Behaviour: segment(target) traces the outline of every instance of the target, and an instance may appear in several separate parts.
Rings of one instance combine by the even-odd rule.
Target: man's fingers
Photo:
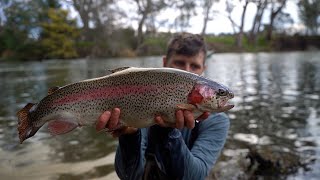
[[[169,123],[163,120],[161,116],[156,116],[155,119],[155,123],[161,126],[162,127],[170,127],[175,128],[176,126],[176,124],[174,123]]]
[[[178,110],[175,115],[176,115],[176,128],[181,129],[184,127],[184,115],[182,110]]]
[[[186,127],[190,129],[194,128],[195,124],[194,120],[195,120],[192,112],[186,110],[182,112],[184,113],[183,114],[185,119],[185,123]]]
[[[195,124],[195,118],[193,114],[193,112],[186,110],[177,110],[175,114],[175,118],[176,122],[173,124],[168,123],[164,121],[161,117],[162,116],[156,116],[155,118],[155,122],[159,125],[163,127],[171,127],[181,129],[185,126],[190,129],[194,128]],[[206,112],[199,116],[197,120],[203,120],[207,118],[208,118],[209,114],[210,113]]]
[[[110,119],[108,123],[108,129],[114,129],[117,125],[119,121],[120,113],[120,109],[118,108],[114,108],[112,111]]]
[[[160,125],[161,126],[165,126],[165,124],[162,118],[160,117],[162,116],[156,116],[155,119],[156,124]]]
[[[120,109],[119,108],[115,108],[111,111],[113,112],[107,111],[103,112],[100,116],[96,124],[96,130],[99,131],[105,128],[112,129],[116,127],[119,121],[120,111]]]
[[[96,126],[96,130],[99,131],[105,128],[110,118],[111,114],[111,112],[109,111],[105,111],[105,112],[101,114],[97,122]]]

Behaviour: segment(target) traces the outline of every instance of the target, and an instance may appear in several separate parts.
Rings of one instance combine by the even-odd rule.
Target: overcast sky
[[[226,8],[225,4],[225,0],[220,0],[220,2],[213,5],[213,10],[220,12],[214,16],[214,19],[208,22],[206,34],[214,33],[213,34],[227,33],[231,33],[233,32],[231,24],[229,20],[227,19],[225,10]],[[126,10],[127,14],[130,19],[124,18],[119,17],[118,22],[124,24],[131,26],[136,30],[138,26],[136,6],[132,3],[128,3],[128,0],[118,0],[117,3],[118,7]],[[201,9],[198,9],[196,15],[191,18],[190,23],[191,27],[187,28],[186,31],[194,33],[201,33],[203,25],[203,18]],[[300,23],[298,19],[298,10],[296,5],[297,1],[295,0],[288,0],[287,4],[284,11],[290,14],[295,23],[292,25],[296,28],[303,28]],[[157,18],[156,22],[163,21],[167,21],[172,24],[178,15],[177,11],[173,9],[168,9],[161,12]],[[245,25],[244,29],[247,30],[251,29],[253,19],[256,11],[256,6],[250,3],[247,8],[247,11],[245,19]],[[240,20],[242,12],[242,6],[239,4],[237,4],[232,13],[232,17],[237,24],[240,24]],[[269,12],[266,11],[263,19],[263,23],[268,23]],[[164,27],[160,26],[158,31],[168,31],[168,27]],[[77,12],[71,9],[73,18],[77,16]],[[171,29],[172,33],[175,30]]]
[[[225,2],[224,0],[223,0],[218,3],[214,5],[214,9],[220,11],[219,15],[215,16],[214,20],[208,22],[207,29],[206,33],[212,33],[216,34],[223,33],[228,33],[233,32],[231,24],[229,20],[227,19],[225,9],[226,9]],[[249,30],[252,26],[253,19],[256,12],[256,6],[252,4],[248,4],[247,10],[245,18],[245,24],[244,28],[245,30]],[[291,14],[291,18],[298,24],[298,16],[297,12],[298,12],[296,4],[289,0],[285,9],[284,8],[284,12],[287,12]],[[202,28],[202,24],[203,18],[202,16],[197,16],[192,19],[191,24],[193,24],[192,28],[188,30],[195,33],[197,33],[201,32]],[[234,9],[232,13],[232,17],[239,26],[243,9],[241,5],[239,3]],[[270,13],[267,10],[264,15],[263,22],[268,24],[269,20],[268,18]]]
[[[220,2],[214,4],[213,10],[218,11],[217,15],[214,16],[214,19],[208,22],[207,29],[206,33],[212,33],[216,34],[225,33],[231,33],[233,32],[231,24],[227,17],[226,9],[225,0],[220,0]],[[198,15],[193,17],[190,22],[191,26],[187,31],[194,33],[201,33],[203,25],[203,21],[202,10],[198,10]],[[284,10],[284,12],[290,13],[291,17],[294,21],[294,26],[298,27],[300,25],[297,12],[298,12],[297,6],[295,0],[288,0],[287,4]],[[250,3],[247,8],[245,19],[245,25],[244,30],[248,30],[251,28],[254,16],[256,12],[256,6]],[[241,4],[237,4],[232,13],[232,17],[235,22],[240,26],[240,21],[243,9]],[[171,10],[167,13],[161,13],[161,18],[165,19],[168,18],[173,22],[176,15],[174,10]],[[267,23],[269,22],[268,18],[270,13],[267,10],[264,15],[263,22]]]

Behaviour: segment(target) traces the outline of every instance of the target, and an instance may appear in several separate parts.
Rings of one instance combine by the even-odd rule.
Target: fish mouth
[[[234,104],[231,104],[227,101],[233,98],[235,96],[233,96],[230,98],[223,99],[220,101],[218,101],[217,106],[218,104],[218,108],[216,112],[222,112],[227,111],[233,108],[234,106]]]
[[[224,112],[229,110],[233,108],[235,106],[232,104],[227,104],[223,106],[218,108],[216,112]]]
[[[223,101],[221,102],[216,104],[216,107],[208,106],[202,106],[202,108],[204,111],[211,112],[224,112],[229,110],[233,108],[234,106],[233,104],[229,104],[227,101]]]

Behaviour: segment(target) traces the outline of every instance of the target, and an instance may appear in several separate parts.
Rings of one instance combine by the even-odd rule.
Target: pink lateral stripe
[[[111,87],[104,87],[97,89],[93,89],[89,90],[76,94],[72,94],[53,101],[53,105],[57,106],[67,104],[74,103],[82,101],[87,101],[99,99],[109,99],[117,97],[117,98],[122,97],[129,95],[136,94],[145,93],[153,91],[155,91],[158,89],[163,89],[163,87],[155,86],[156,85],[150,86],[141,86],[135,85],[137,86],[121,85],[123,86]]]

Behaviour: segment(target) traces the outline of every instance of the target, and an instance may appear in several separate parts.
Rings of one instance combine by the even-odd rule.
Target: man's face
[[[168,60],[165,56],[163,59],[164,67],[167,67],[179,69],[187,71],[200,75],[204,72],[205,68],[204,61],[204,54],[205,53],[201,52],[194,56],[188,56],[176,54],[173,54]]]

